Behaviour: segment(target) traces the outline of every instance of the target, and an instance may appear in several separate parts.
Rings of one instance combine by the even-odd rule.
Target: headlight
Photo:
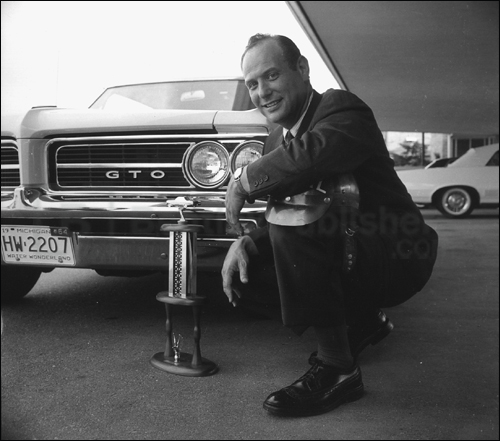
[[[194,185],[206,189],[212,189],[221,186],[226,180],[230,173],[229,166],[229,155],[227,151],[221,144],[211,141],[206,141],[196,144],[187,150],[183,163],[183,169],[187,179]]]
[[[236,147],[232,154],[230,159],[231,169],[232,173],[239,168],[247,165],[262,157],[263,151],[263,143],[259,141],[245,141]]]

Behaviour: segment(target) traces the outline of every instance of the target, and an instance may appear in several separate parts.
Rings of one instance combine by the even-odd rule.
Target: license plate
[[[2,255],[4,262],[8,263],[55,266],[74,266],[75,262],[73,244],[70,229],[63,227],[29,226],[15,226],[1,225],[1,243]]]

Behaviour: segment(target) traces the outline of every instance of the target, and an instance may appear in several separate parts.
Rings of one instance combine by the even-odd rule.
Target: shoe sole
[[[336,401],[331,403],[330,405],[319,409],[311,409],[307,411],[302,410],[277,408],[269,405],[264,402],[263,407],[267,412],[273,415],[285,417],[287,416],[294,417],[302,417],[313,416],[323,414],[331,411],[343,404],[356,401],[362,397],[364,393],[364,386],[361,381],[361,384],[347,393]]]

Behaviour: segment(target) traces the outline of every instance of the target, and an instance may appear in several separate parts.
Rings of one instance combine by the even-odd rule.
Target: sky
[[[312,85],[319,93],[338,85],[285,3],[280,1],[131,1],[1,1],[1,115],[23,113],[33,106],[46,105],[73,108],[87,108],[105,88],[114,85],[188,78],[241,76],[240,57],[250,36],[259,32],[285,35],[293,39],[310,64]]]

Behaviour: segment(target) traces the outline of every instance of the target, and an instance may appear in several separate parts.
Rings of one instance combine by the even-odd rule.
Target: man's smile
[[[283,99],[279,99],[263,105],[261,106],[267,109],[271,109],[278,105],[282,100]]]

